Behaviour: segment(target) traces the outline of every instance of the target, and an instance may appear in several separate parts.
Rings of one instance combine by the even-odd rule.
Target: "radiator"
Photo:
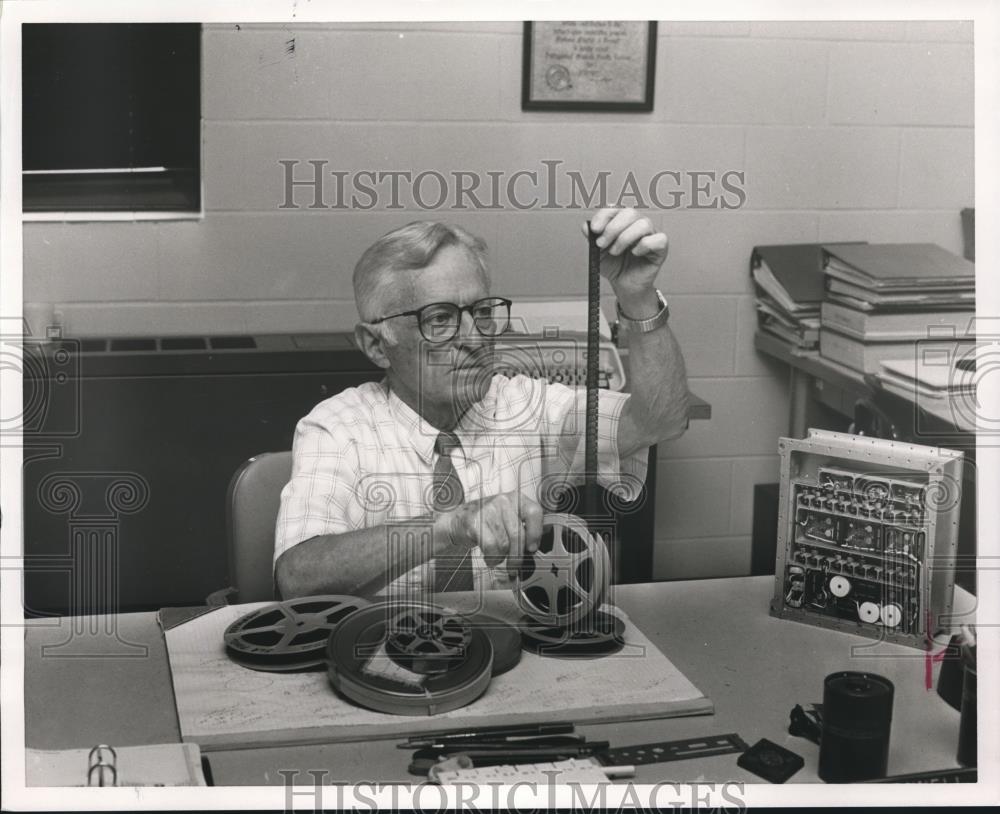
[[[149,610],[172,605],[201,604],[208,593],[227,585],[225,498],[229,479],[241,463],[257,453],[290,449],[296,422],[318,402],[342,390],[383,376],[346,334],[272,335],[251,336],[92,338],[30,345],[24,348],[24,489],[25,613],[70,615]]]

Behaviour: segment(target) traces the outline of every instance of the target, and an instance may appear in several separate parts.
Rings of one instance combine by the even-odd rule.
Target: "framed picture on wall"
[[[641,21],[579,20],[524,22],[522,86],[522,110],[617,111],[649,112],[653,107],[657,23]]]

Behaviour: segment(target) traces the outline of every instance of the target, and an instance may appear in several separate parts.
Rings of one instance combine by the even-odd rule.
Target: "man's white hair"
[[[422,221],[411,223],[385,234],[367,249],[356,264],[353,274],[353,283],[356,305],[362,321],[369,322],[387,316],[382,311],[388,298],[386,294],[393,286],[397,274],[426,268],[442,248],[449,246],[463,246],[475,259],[488,283],[489,275],[486,260],[487,247],[484,241],[459,227],[439,222]]]

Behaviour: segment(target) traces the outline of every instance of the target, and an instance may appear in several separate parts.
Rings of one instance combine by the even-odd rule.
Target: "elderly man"
[[[492,295],[483,242],[457,227],[425,222],[409,224],[382,237],[366,251],[355,268],[353,282],[360,319],[354,335],[367,356],[386,372],[383,381],[352,388],[320,403],[298,424],[294,438],[292,478],[283,491],[276,530],[275,581],[283,598],[327,593],[370,594],[383,589],[429,591],[501,587],[526,553],[536,551],[542,534],[541,491],[551,488],[553,478],[563,482],[583,479],[584,392],[520,375],[509,378],[492,372],[495,338],[508,327],[511,301]],[[687,386],[682,355],[668,324],[668,304],[653,284],[667,253],[667,238],[634,210],[601,209],[590,220],[601,251],[601,270],[617,296],[621,330],[628,333],[631,393],[601,392],[599,400],[599,483],[632,497],[644,480],[648,445],[679,436],[686,427]]]

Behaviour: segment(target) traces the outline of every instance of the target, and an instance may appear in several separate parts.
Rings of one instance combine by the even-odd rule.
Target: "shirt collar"
[[[403,426],[413,448],[425,463],[432,466],[435,454],[434,449],[439,430],[425,420],[399,397],[389,386],[387,381],[383,381],[382,386],[387,392],[387,399],[390,410],[394,418]]]
[[[440,431],[424,419],[400,398],[390,387],[386,379],[380,383],[387,394],[387,402],[394,418],[401,423],[410,439],[411,445],[425,463],[433,466],[435,453],[434,446]],[[453,431],[462,444],[461,450],[463,457],[467,457],[467,445],[485,430],[496,409],[496,379],[495,376],[484,399],[467,410]]]

